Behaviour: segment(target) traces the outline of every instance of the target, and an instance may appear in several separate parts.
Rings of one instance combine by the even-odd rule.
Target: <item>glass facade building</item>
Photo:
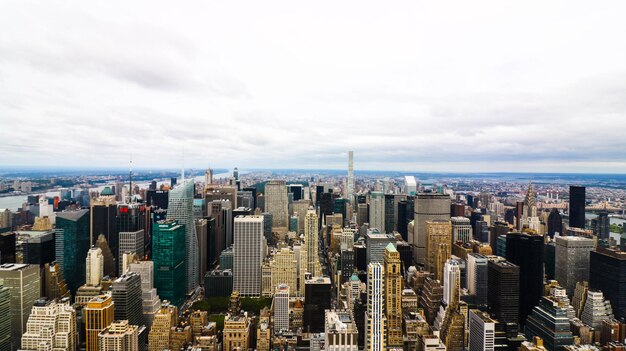
[[[154,278],[155,286],[160,296],[164,300],[168,300],[174,305],[179,306],[184,302],[186,291],[186,285],[184,281],[186,277],[185,256],[186,247],[185,242],[185,226],[174,220],[158,221],[153,228],[153,243],[152,248],[154,267]]]
[[[57,214],[56,225],[56,234],[55,245],[57,261],[63,272],[65,279],[72,294],[85,282],[85,261],[90,243],[90,222],[89,210],[84,210],[61,212]]]

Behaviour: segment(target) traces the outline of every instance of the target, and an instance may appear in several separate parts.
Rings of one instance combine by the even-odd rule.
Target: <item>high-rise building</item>
[[[533,313],[527,317],[525,331],[526,335],[530,340],[534,337],[539,337],[543,340],[545,348],[550,351],[560,351],[564,350],[564,345],[573,345],[573,336],[570,330],[570,322],[567,315],[567,306],[562,302],[551,296],[545,296],[541,298],[539,305],[533,308]]]
[[[488,259],[486,256],[474,253],[469,253],[466,262],[466,275],[467,283],[466,283],[469,294],[474,297],[475,305],[480,309],[486,309],[488,305]]]
[[[387,320],[385,315],[384,302],[384,292],[385,274],[383,265],[378,262],[368,264],[367,297],[367,302],[365,338],[365,350],[372,351],[382,351],[387,349]]]
[[[148,351],[161,351],[169,348],[170,342],[170,330],[178,324],[178,310],[176,306],[164,304],[157,313],[154,318],[153,323],[148,336]]]
[[[330,351],[358,351],[358,329],[354,320],[352,311],[348,310],[333,310],[325,310],[325,329],[324,334],[325,342],[325,350]]]
[[[349,151],[348,154],[348,175],[346,187],[346,195],[345,197],[352,203],[354,203],[354,197],[353,199],[354,189],[353,157],[354,153],[353,151]]]
[[[370,195],[369,220],[369,224],[371,229],[377,229],[382,232],[385,230],[385,197],[383,192],[377,191],[373,191]]]
[[[234,254],[233,267],[233,271],[234,283],[233,290],[239,292],[243,296],[255,296],[257,297],[261,295],[261,266],[265,255],[266,245],[265,239],[263,233],[263,216],[258,216],[239,216],[235,218],[234,225],[234,245],[233,250]]]
[[[3,281],[4,280],[0,279],[0,316],[5,316],[9,318],[0,318],[0,350],[11,350],[11,340],[12,318],[10,318],[11,314],[11,297],[9,288],[5,286]]]
[[[555,273],[555,277],[561,286],[565,288],[569,296],[573,296],[577,281],[589,281],[589,271],[590,253],[594,248],[595,244],[593,239],[589,238],[574,236],[556,236]]]
[[[60,265],[69,288],[74,293],[85,280],[85,258],[89,249],[90,240],[89,231],[89,210],[82,210],[58,212],[56,222],[56,235],[55,239],[56,247],[56,260]]]
[[[470,219],[466,217],[451,217],[452,233],[452,242],[454,243],[461,242],[465,243],[470,241],[473,237],[472,232],[472,227],[470,223]]]
[[[509,323],[518,323],[520,304],[520,268],[513,263],[503,260],[490,260],[488,264],[488,302],[491,314],[492,312],[500,322]]]
[[[425,269],[434,274],[436,280],[443,280],[443,267],[446,261],[451,257],[452,235],[451,229],[452,230],[450,221],[446,220],[434,220],[424,222],[424,231],[426,232],[425,241]]]
[[[425,265],[426,261],[427,234],[426,227],[426,221],[433,221],[438,220],[449,221],[450,217],[450,206],[451,200],[449,195],[430,193],[421,193],[416,195],[414,209],[414,232],[409,234],[409,243],[413,248],[413,256],[418,264]]]
[[[101,281],[103,277],[104,267],[104,260],[101,249],[97,247],[93,247],[88,251],[86,261],[86,285],[95,286],[99,286]]]
[[[144,319],[146,326],[150,327],[155,314],[157,313],[161,305],[160,299],[154,286],[154,265],[153,261],[139,261],[128,264],[129,269],[127,271],[137,273],[141,279],[142,301]]]
[[[139,339],[140,327],[136,325],[130,325],[128,320],[116,320],[98,334],[98,351],[140,351]]]
[[[26,237],[22,241],[23,263],[32,264],[36,264],[42,266],[48,263],[55,261],[55,230],[46,230],[44,231],[30,231]],[[0,249],[4,255],[4,249]],[[14,247],[15,243],[13,243]]]
[[[371,263],[376,262],[382,263],[384,259],[384,255],[386,248],[390,243],[395,244],[396,240],[394,236],[390,234],[381,233],[377,228],[367,229],[366,238],[366,244],[367,264]]]
[[[76,343],[77,338],[76,331],[76,311],[69,305],[69,299],[64,299],[64,301],[52,301],[44,298],[36,301],[33,306],[26,326],[26,330],[21,339],[21,346],[20,350],[29,351],[49,350],[62,351],[75,351],[77,346]]]
[[[587,292],[583,310],[580,317],[583,323],[597,330],[601,329],[603,321],[612,319],[614,317],[610,302],[604,299],[604,294],[600,291],[587,290]]]
[[[186,285],[182,284],[186,273],[185,264],[185,251],[186,247],[185,232],[185,226],[180,224],[175,220],[165,220],[157,222],[153,227],[152,246],[152,254],[155,270],[155,286],[161,298],[169,301],[176,306],[180,306],[185,299]]]
[[[385,313],[387,321],[387,345],[390,347],[403,347],[402,314],[398,311],[402,311],[402,295],[403,285],[400,256],[394,245],[390,242],[385,249],[384,258],[384,278],[385,300]]]
[[[284,284],[280,284],[276,289],[274,296],[274,332],[277,333],[289,330],[289,307],[290,287]]]
[[[104,263],[103,264],[103,272],[104,276],[114,277],[117,275],[117,271],[115,269],[116,262],[106,239],[104,235],[100,234],[97,239],[95,246],[101,250]]]
[[[185,233],[185,247],[186,285],[186,292],[190,292],[198,286],[199,282],[199,250],[197,237],[195,231],[193,212],[194,184],[193,180],[183,180],[183,182],[170,191],[167,216],[168,219],[173,219],[184,225]]]
[[[119,233],[119,242],[118,261],[120,261],[119,265],[119,275],[123,274],[121,261],[124,253],[134,253],[138,258],[143,258],[145,253],[144,250],[144,239],[145,235],[143,229],[141,229],[136,231],[122,232]]]
[[[562,217],[557,208],[553,208],[548,216],[547,231],[547,235],[554,239],[555,233],[564,234],[563,227],[563,222]]]
[[[3,253],[0,256],[0,264],[9,263],[16,263],[16,232],[5,232],[0,234],[0,253]]]
[[[86,334],[85,338],[87,351],[98,351],[98,334],[113,322],[114,318],[114,304],[111,295],[101,295],[91,299],[87,304],[83,310],[83,318],[86,330]]]
[[[299,296],[298,287],[298,269],[296,257],[292,249],[287,247],[282,247],[273,257],[270,262],[271,276],[271,285],[274,290],[280,285],[284,284],[288,286],[292,296]]]
[[[532,311],[533,307],[537,305],[543,294],[544,264],[543,265],[544,251],[544,236],[528,233],[508,233],[506,241],[506,259],[519,267],[520,280],[519,291],[520,304],[519,317],[519,323],[523,325],[527,317]]]
[[[461,270],[459,261],[451,259],[448,259],[444,265],[443,282],[443,300],[444,305],[449,306],[454,308],[458,305],[460,298],[460,292]]]
[[[307,271],[314,276],[317,276],[321,274],[321,269],[319,259],[318,244],[319,246],[318,223],[317,215],[314,209],[309,209],[306,214],[305,218],[304,237],[305,246],[307,250]]]
[[[569,227],[581,228],[585,228],[585,214],[586,190],[584,186],[570,186],[569,201]]]
[[[468,351],[495,351],[495,328],[496,322],[490,317],[488,313],[474,309],[469,310],[469,330]]]
[[[331,290],[332,288],[330,278],[326,277],[313,277],[313,278],[305,281],[305,299],[303,325],[305,331],[313,333],[320,333],[324,331],[324,311],[331,308]]]
[[[441,281],[433,279],[429,276],[424,279],[423,289],[422,288],[419,300],[419,306],[423,308],[425,317],[429,325],[432,325],[438,312],[441,301],[443,297],[443,287]]]
[[[207,219],[203,218],[198,218],[193,221],[196,227],[196,231],[199,248],[199,260],[200,268],[199,273],[201,278],[204,278],[208,268],[209,264],[209,224]]]
[[[26,328],[26,324],[33,305],[40,296],[40,269],[38,265],[15,264],[4,264],[0,266],[0,281],[3,281],[4,286],[9,290],[11,299],[10,308],[11,330],[13,350],[17,350],[20,343],[20,339]]]
[[[102,233],[107,239],[107,241],[112,241],[114,236],[117,234],[116,223],[117,204],[115,194],[110,187],[106,186],[102,191],[99,196],[90,200],[90,245],[94,245],[97,238]]]
[[[594,229],[597,236],[601,239],[608,240],[610,235],[610,223],[609,214],[607,210],[602,210],[598,212],[598,215],[595,221],[596,225]]]
[[[43,270],[43,292],[42,296],[44,296],[50,299],[59,299],[71,296],[67,287],[67,283],[65,281],[63,277],[62,272],[56,262],[49,263],[45,263]]]
[[[114,242],[107,239],[112,252],[115,257],[117,273],[121,264],[122,254],[126,251],[137,253],[139,257],[143,257],[144,253],[149,254],[151,245],[150,236],[145,234],[152,232],[152,223],[150,210],[142,203],[133,203],[118,204],[116,220],[116,227],[117,231]],[[121,233],[134,233],[136,234],[126,235],[126,239],[125,250],[120,247],[121,243]],[[137,236],[137,231],[142,231],[144,236],[142,241]],[[139,242],[145,246],[138,248]]]
[[[271,180],[265,183],[265,211],[271,213],[273,217],[273,230],[276,231],[286,230],[288,226],[288,192],[286,184],[284,180]]]
[[[126,320],[133,325],[142,326],[145,324],[143,316],[143,306],[141,284],[141,278],[137,273],[129,272],[116,279],[112,285],[112,296],[115,308],[115,320]]]
[[[602,291],[607,299],[610,300],[616,318],[626,318],[626,253],[618,250],[599,247],[594,251],[590,252],[590,264],[589,285],[591,289]]]

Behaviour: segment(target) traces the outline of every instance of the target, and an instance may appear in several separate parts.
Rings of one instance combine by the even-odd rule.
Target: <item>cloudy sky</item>
[[[181,167],[183,150],[188,167],[291,168],[345,168],[347,150],[355,150],[355,166],[361,169],[435,171],[626,172],[626,1],[551,1],[308,1],[88,2],[7,0],[0,2],[0,165],[25,165],[125,167],[132,152],[135,167]]]

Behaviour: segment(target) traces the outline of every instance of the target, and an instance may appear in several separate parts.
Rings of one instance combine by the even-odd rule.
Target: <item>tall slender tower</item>
[[[185,228],[185,234],[186,252],[185,260],[187,276],[186,287],[188,293],[197,287],[199,283],[199,250],[197,237],[194,223],[193,214],[194,183],[192,178],[182,182],[176,187],[169,192],[169,197],[167,218],[177,220],[179,224],[184,224]]]
[[[346,197],[351,203],[353,202],[354,184],[353,163],[353,151],[349,151],[348,154],[348,175],[346,191]]]
[[[384,303],[383,299],[384,293],[384,283],[385,275],[383,265],[378,262],[368,264],[367,301],[367,310],[365,316],[366,327],[365,344],[365,350],[370,351],[382,351],[386,349],[387,330],[387,320],[384,311]]]
[[[86,331],[86,351],[98,351],[98,334],[114,321],[114,304],[111,295],[101,295],[93,298],[88,302],[86,307],[83,310],[84,319]]]
[[[104,259],[102,251],[99,247],[92,247],[88,252],[86,260],[86,285],[99,286],[103,276],[104,270]]]
[[[401,348],[403,345],[402,314],[398,312],[402,310],[402,282],[400,254],[392,243],[389,243],[385,249],[384,257],[385,275],[385,312],[388,324],[387,333],[387,345],[391,347],[397,347]]]
[[[261,295],[262,285],[261,266],[265,255],[266,245],[265,238],[263,235],[263,216],[237,216],[234,220],[233,273],[233,290],[238,292],[242,296],[247,296],[258,297]]]
[[[318,231],[318,219],[315,210],[309,209],[305,217],[305,241],[307,252],[307,271],[314,276],[318,276],[321,272],[321,268],[319,263],[318,246],[319,242]]]

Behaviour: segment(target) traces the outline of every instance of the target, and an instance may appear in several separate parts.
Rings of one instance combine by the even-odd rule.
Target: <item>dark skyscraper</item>
[[[13,232],[6,232],[4,233],[0,233],[0,264],[9,263],[16,263],[16,234]]]
[[[558,210],[555,208],[553,209],[552,209],[548,217],[547,234],[552,238],[554,238],[555,233],[557,233],[564,234],[563,230],[563,226],[562,217]]]
[[[536,306],[543,295],[544,262],[544,236],[525,233],[508,233],[506,240],[506,259],[519,267],[520,281],[520,290],[519,294],[520,298],[520,309],[519,320],[520,324],[524,324],[527,316],[531,313],[534,306]]]
[[[398,211],[398,219],[397,230],[401,235],[403,239],[403,240],[408,241],[408,236],[407,229],[408,231],[407,210],[407,201],[405,200],[401,200],[398,204],[397,213]]]
[[[42,266],[47,263],[52,263],[55,259],[55,235],[53,230],[50,231],[32,232],[27,239],[24,239],[22,243],[23,257],[23,263],[34,264]]]
[[[569,203],[569,227],[585,228],[585,187],[581,186],[570,186]]]
[[[128,320],[130,325],[136,325],[140,326],[145,324],[143,314],[141,282],[140,276],[133,272],[125,274],[115,280],[112,285],[112,296],[114,304],[114,316],[116,320]]]
[[[55,241],[56,259],[63,272],[65,278],[69,288],[74,295],[79,286],[85,282],[85,261],[90,243],[89,210],[85,210],[67,211],[57,213],[56,224],[56,234]]]
[[[517,323],[519,318],[520,282],[520,271],[519,267],[505,260],[499,261],[489,261],[488,266],[488,301],[490,312],[493,313],[500,322],[509,323]]]
[[[603,292],[605,297],[610,301],[616,318],[626,318],[626,252],[598,247],[596,251],[590,251],[590,289],[599,290]]]
[[[316,333],[324,332],[325,326],[325,316],[324,311],[331,308],[331,283],[329,278],[325,277],[315,277],[312,279],[305,282],[305,295],[304,318],[303,324],[304,328],[307,332]]]
[[[608,211],[604,210],[603,210],[599,212],[598,211],[598,216],[595,222],[596,222],[596,228],[594,228],[597,236],[601,239],[605,239],[605,240],[609,238],[610,228],[610,221],[608,215]]]

